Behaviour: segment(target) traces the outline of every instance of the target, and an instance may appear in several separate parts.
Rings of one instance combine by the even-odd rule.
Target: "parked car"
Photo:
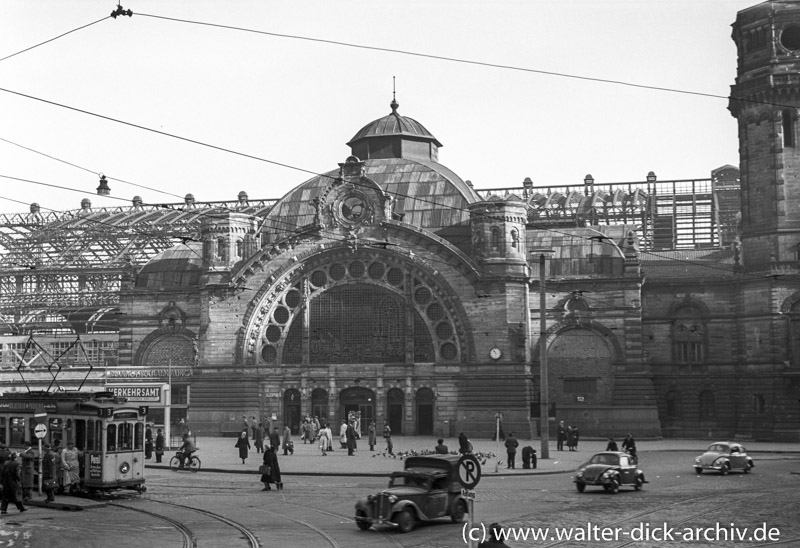
[[[595,454],[583,465],[579,469],[573,480],[578,491],[582,493],[587,486],[601,486],[608,492],[616,494],[621,486],[631,485],[637,491],[641,489],[646,481],[643,471],[639,469],[634,459],[627,453],[615,451],[606,451]]]
[[[431,520],[446,516],[456,523],[463,521],[467,508],[466,500],[461,496],[461,487],[458,477],[458,462],[461,456],[449,455],[408,457],[405,461],[405,470],[391,473],[389,484],[387,488],[358,501],[355,506],[355,521],[360,530],[367,530],[373,525],[386,524],[396,526],[402,534],[411,531],[418,520]]]
[[[715,442],[708,447],[707,451],[695,459],[694,466],[696,473],[700,474],[705,470],[711,470],[718,471],[722,476],[733,470],[740,470],[745,473],[749,473],[751,469],[755,466],[753,460],[747,454],[745,448],[741,444],[733,442]]]

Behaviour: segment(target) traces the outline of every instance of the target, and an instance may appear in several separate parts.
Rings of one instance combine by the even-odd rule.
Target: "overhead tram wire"
[[[48,154],[4,138],[0,136],[0,141],[2,141],[48,158],[65,164],[87,172],[99,176],[100,172],[95,171]],[[183,197],[172,193],[126,181],[124,180],[106,175],[107,180],[115,181],[155,192],[182,199]]]
[[[36,48],[54,41],[70,34],[89,27],[110,18],[110,16],[106,16],[93,22],[81,26],[44,41],[11,54],[4,57],[0,58],[0,62],[4,61],[11,58]]]
[[[280,38],[305,41],[330,45],[382,52],[477,66],[528,73],[600,83],[617,85],[647,90],[682,94],[717,99],[734,100],[752,104],[775,106],[781,108],[795,108],[795,106],[717,94],[630,82],[622,80],[586,76],[519,66],[417,52],[401,49],[366,45],[336,40],[258,30],[241,27],[164,16],[145,13],[136,13],[137,16],[146,17],[181,23],[219,28]]]

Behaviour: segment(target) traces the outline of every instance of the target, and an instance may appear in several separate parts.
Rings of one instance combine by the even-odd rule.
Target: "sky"
[[[726,100],[736,76],[736,50],[730,30],[738,12],[760,2],[740,0],[312,0],[277,2],[270,0],[126,0],[120,5],[134,16],[108,17],[117,4],[103,0],[3,0],[0,16],[0,213],[26,212],[33,201],[46,210],[77,210],[85,197],[96,207],[126,206],[138,195],[147,203],[178,203],[189,192],[199,201],[235,200],[241,190],[252,199],[278,199],[314,174],[332,170],[350,154],[346,144],[365,124],[389,114],[394,85],[400,114],[417,120],[441,142],[439,161],[479,189],[517,187],[529,176],[536,186],[578,184],[591,172],[596,183],[643,181],[650,170],[661,180],[708,178],[711,170],[726,164],[738,165],[737,129]],[[110,197],[96,195],[100,172],[109,179]]]

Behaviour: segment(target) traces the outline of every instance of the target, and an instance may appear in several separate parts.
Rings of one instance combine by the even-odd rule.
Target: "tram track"
[[[238,532],[239,538],[244,540],[249,548],[260,548],[261,544],[256,535],[243,525],[220,514],[199,508],[160,500],[148,499],[149,502],[203,515],[224,524]],[[186,525],[184,521],[164,514],[120,503],[107,503],[111,506],[143,514],[163,521],[174,527],[183,538],[183,548],[198,548],[198,537],[196,532]],[[233,546],[229,537],[225,544],[227,548]]]

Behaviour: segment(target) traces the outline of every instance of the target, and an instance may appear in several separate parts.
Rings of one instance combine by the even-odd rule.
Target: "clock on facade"
[[[502,355],[502,351],[499,348],[495,347],[490,350],[489,354],[492,359],[496,360],[500,359]]]

